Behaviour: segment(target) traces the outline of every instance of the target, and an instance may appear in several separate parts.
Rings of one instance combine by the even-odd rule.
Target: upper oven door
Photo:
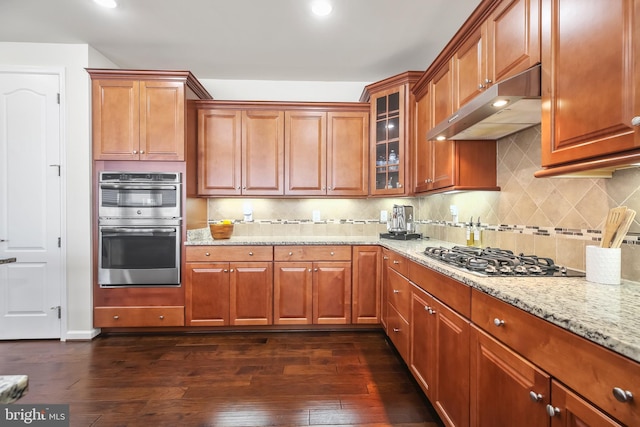
[[[149,183],[113,182],[100,182],[99,187],[99,216],[103,218],[181,218],[180,204],[181,196],[181,188],[180,183],[164,184]]]

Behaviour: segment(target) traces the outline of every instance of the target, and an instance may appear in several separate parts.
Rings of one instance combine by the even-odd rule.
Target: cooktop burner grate
[[[517,254],[509,250],[489,247],[485,248],[457,246],[451,248],[437,247],[427,247],[423,253],[429,257],[482,276],[515,276],[528,277],[532,276],[547,277],[582,277],[586,275],[582,272],[569,269],[555,264],[551,258],[541,257],[533,255]]]

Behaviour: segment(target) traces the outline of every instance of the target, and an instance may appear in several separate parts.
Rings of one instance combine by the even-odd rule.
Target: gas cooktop
[[[585,273],[556,265],[552,259],[533,255],[515,254],[509,250],[489,247],[485,248],[456,246],[451,248],[437,247],[428,247],[424,250],[424,254],[429,257],[481,276],[530,277],[534,276],[543,277],[584,277]]]

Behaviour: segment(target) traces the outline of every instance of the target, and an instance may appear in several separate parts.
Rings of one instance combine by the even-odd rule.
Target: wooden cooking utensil
[[[630,227],[633,222],[636,215],[636,211],[632,209],[627,209],[626,213],[624,217],[623,221],[616,232],[616,233],[611,244],[611,248],[619,248],[621,245]]]
[[[625,216],[627,209],[626,205],[610,209],[604,225],[603,236],[601,242],[601,248],[611,248],[611,243],[618,228],[622,222]]]

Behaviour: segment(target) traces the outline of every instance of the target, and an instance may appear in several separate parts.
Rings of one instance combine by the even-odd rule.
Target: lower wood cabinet
[[[547,404],[547,413],[551,418],[551,427],[574,427],[597,426],[607,427],[622,426],[585,400],[577,394],[555,380],[551,380],[551,404]]]
[[[184,326],[184,306],[116,306],[112,307],[98,307],[94,308],[94,327],[163,327]]]
[[[446,426],[469,426],[469,376],[470,366],[469,351],[470,321],[458,314],[416,285],[412,283],[411,298],[411,317],[410,352],[408,364],[415,377],[431,401]]]
[[[271,246],[247,246],[227,247],[219,246],[217,247],[188,247],[186,251],[185,286],[186,316],[186,325],[193,326],[268,325],[273,324],[273,263],[271,262],[273,249]],[[223,260],[234,260],[230,262],[217,262]]]
[[[382,269],[381,248],[376,245],[368,245],[364,246],[353,246],[352,255],[353,280],[352,287],[352,317],[351,322],[354,324],[379,324],[381,320],[380,310],[381,312],[381,275]]]
[[[351,246],[276,246],[274,250],[274,297],[273,302],[274,324],[351,324]]]

